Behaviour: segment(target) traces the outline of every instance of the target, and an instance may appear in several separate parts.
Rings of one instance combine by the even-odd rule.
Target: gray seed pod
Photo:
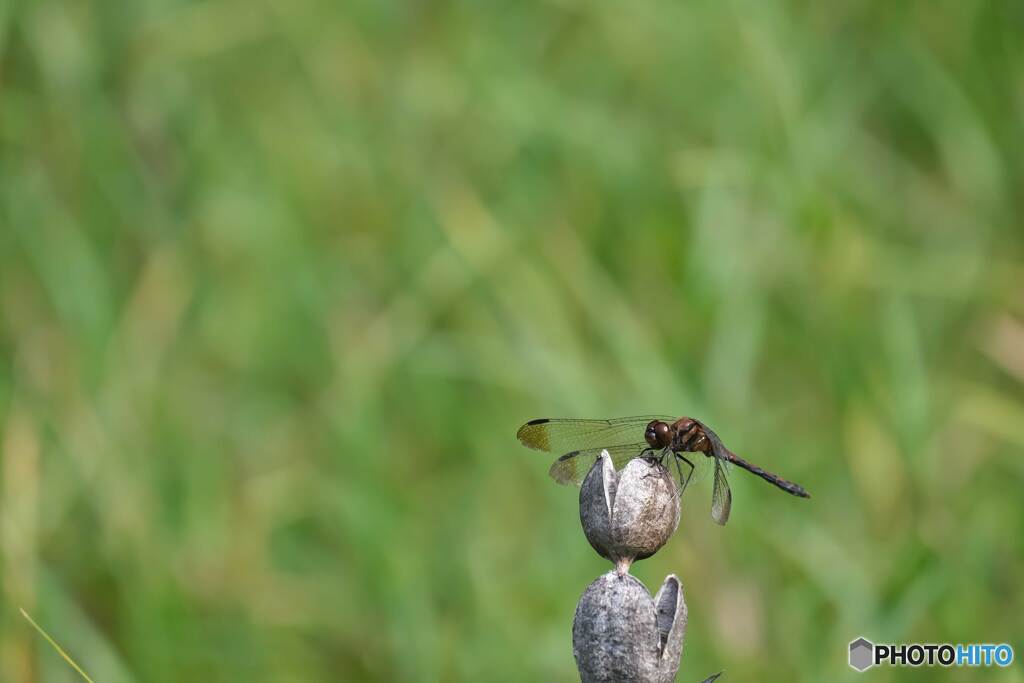
[[[632,575],[610,571],[597,579],[586,589],[577,607],[573,627],[573,649],[582,683],[608,683],[629,681],[635,683],[672,683],[679,667],[687,620],[687,610],[681,585],[676,575],[669,575],[653,600],[644,585]]]
[[[679,495],[675,480],[661,464],[641,458],[631,459],[621,472],[617,472],[607,452],[603,452],[586,476],[580,491],[580,514],[582,526],[588,541],[599,554],[615,563],[620,573],[625,573],[634,560],[648,558],[664,545],[677,528],[680,517]]]

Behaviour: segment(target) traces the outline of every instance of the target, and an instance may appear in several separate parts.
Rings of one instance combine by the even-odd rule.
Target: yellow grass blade
[[[95,683],[48,634],[45,630],[40,627],[29,615],[23,608],[20,608],[20,612],[29,622],[51,645],[88,683]]]

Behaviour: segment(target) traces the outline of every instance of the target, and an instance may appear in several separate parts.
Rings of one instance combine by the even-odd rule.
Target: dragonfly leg
[[[690,480],[695,468],[693,463],[686,457],[678,453],[674,453],[677,468],[680,477],[681,485],[680,496],[682,494]],[[681,468],[679,465],[679,460],[681,460],[687,464],[690,468],[684,482],[682,475]]]
[[[679,478],[680,484],[679,495],[681,496],[683,491],[685,488],[685,483],[679,462],[679,457],[677,456],[672,459],[675,464]]]

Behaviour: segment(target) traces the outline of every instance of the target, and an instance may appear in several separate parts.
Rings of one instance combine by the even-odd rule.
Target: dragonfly
[[[649,415],[607,419],[573,419],[543,418],[531,420],[520,427],[516,435],[521,443],[529,448],[552,453],[562,453],[550,467],[549,474],[558,483],[580,485],[596,459],[605,450],[618,470],[631,460],[640,457],[666,465],[666,460],[674,463],[680,480],[679,493],[683,493],[696,472],[706,468],[701,466],[713,462],[713,488],[711,508],[712,519],[720,525],[725,525],[731,513],[732,496],[728,481],[728,473],[732,465],[748,471],[790,494],[802,498],[810,498],[810,494],[800,485],[787,480],[743,459],[724,446],[718,435],[702,422],[694,418]],[[707,460],[695,462],[686,456],[693,453],[706,455]],[[689,468],[684,476],[683,467]]]

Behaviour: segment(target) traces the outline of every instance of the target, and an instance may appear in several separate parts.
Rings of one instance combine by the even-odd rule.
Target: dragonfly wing
[[[702,482],[713,469],[713,461],[717,459],[708,457],[701,453],[691,453],[687,452],[674,454],[676,460],[680,465],[686,488],[688,488],[695,483]],[[666,467],[670,466],[666,461]]]
[[[525,446],[538,450],[557,453],[566,453],[570,451],[622,445],[643,442],[645,429],[650,421],[658,419],[672,421],[671,417],[652,415],[604,419],[576,419],[542,418],[529,421],[518,430],[517,437]]]
[[[558,483],[563,484],[580,486],[587,474],[603,450],[607,450],[616,470],[620,469],[629,461],[643,453],[648,445],[644,442],[614,446],[606,448],[595,448],[573,451],[562,456],[553,463],[549,471],[550,476]]]
[[[725,447],[718,435],[703,423],[694,419],[700,427],[708,441],[711,445],[712,455],[719,459],[729,460],[728,455],[732,453]]]
[[[731,491],[729,487],[725,471],[720,460],[715,458],[714,481],[711,515],[714,521],[720,525],[725,525],[729,518],[731,507]]]

